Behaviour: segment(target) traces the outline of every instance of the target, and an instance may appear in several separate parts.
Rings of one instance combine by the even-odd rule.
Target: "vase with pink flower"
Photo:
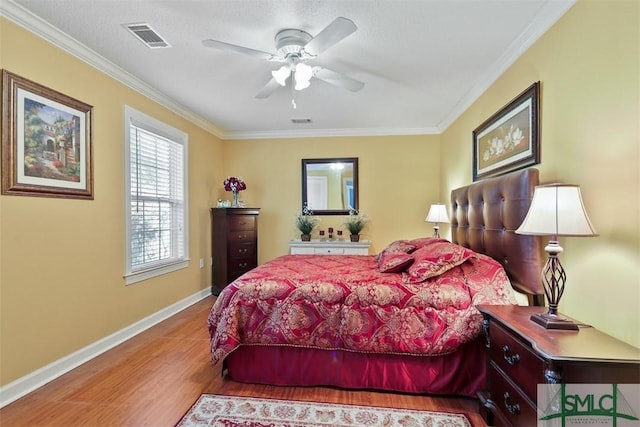
[[[236,177],[230,176],[225,179],[223,183],[225,191],[233,192],[232,193],[233,198],[232,203],[232,207],[238,207],[240,206],[238,198],[239,192],[244,190],[247,188],[246,184],[241,177]]]

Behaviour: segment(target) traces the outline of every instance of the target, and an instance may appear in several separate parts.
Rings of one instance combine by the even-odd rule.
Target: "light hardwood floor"
[[[474,426],[486,426],[479,414],[477,400],[470,398],[438,397],[366,391],[358,391],[319,387],[281,387],[243,384],[221,377],[219,367],[212,367],[209,362],[209,339],[205,321],[215,299],[208,297],[174,316],[105,353],[0,410],[0,426],[173,426],[202,393],[245,396],[417,409],[451,412],[467,412]]]

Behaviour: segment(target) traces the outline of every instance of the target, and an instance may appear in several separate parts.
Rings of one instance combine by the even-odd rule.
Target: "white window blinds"
[[[127,276],[135,278],[127,281],[130,283],[180,268],[187,259],[186,250],[187,245],[186,220],[186,173],[185,169],[186,147],[186,135],[137,112],[128,108],[128,126],[129,130],[127,155],[128,159],[127,184],[127,224],[128,230],[127,247]]]

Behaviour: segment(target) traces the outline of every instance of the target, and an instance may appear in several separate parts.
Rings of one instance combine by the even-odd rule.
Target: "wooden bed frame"
[[[234,381],[286,386],[331,386],[353,389],[374,389],[400,392],[475,396],[476,392],[485,387],[486,369],[486,353],[483,336],[452,353],[436,356],[413,356],[363,353],[290,347],[241,346],[230,354],[224,361],[229,377]],[[452,232],[453,242],[493,257],[503,265],[515,289],[526,295],[531,305],[541,305],[544,301],[540,273],[542,266],[542,247],[540,238],[515,234],[515,230],[524,219],[538,181],[538,170],[528,169],[497,178],[485,180],[451,191]]]

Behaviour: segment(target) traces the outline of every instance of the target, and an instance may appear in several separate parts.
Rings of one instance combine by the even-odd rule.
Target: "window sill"
[[[170,264],[152,268],[136,272],[129,273],[124,276],[126,285],[128,285],[162,275],[182,269],[187,268],[189,264],[189,259]]]

